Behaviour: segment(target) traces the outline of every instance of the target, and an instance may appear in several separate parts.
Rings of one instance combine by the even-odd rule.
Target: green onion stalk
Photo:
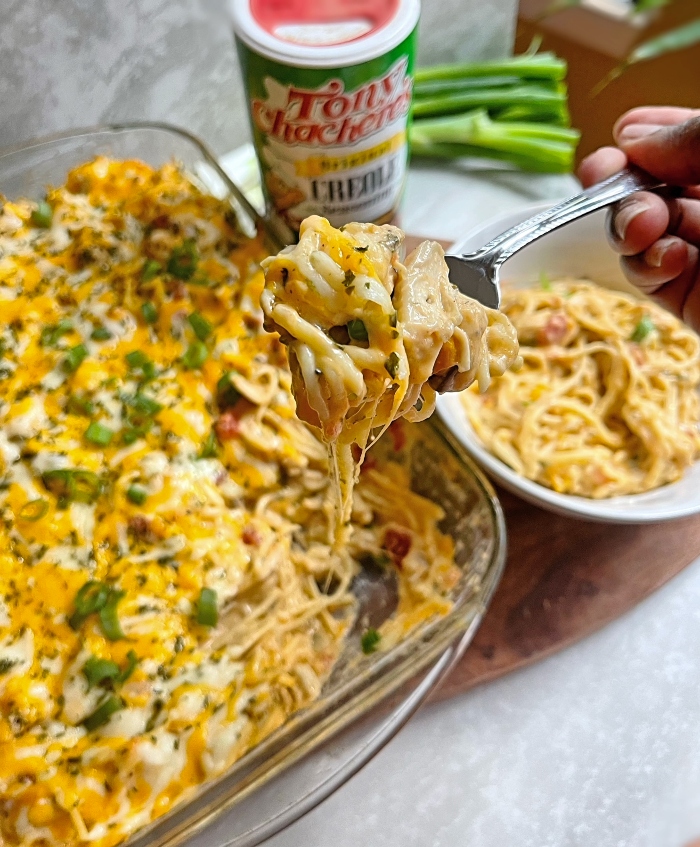
[[[565,79],[567,65],[552,53],[529,53],[497,62],[446,65],[417,69],[415,76],[411,137],[412,152],[414,156],[449,159],[474,156],[505,161],[528,171],[562,173],[572,170],[579,133],[571,128]]]
[[[576,145],[579,137],[578,132],[572,129],[544,124],[517,122],[498,122],[491,119],[485,110],[476,110],[459,116],[414,122],[411,134],[412,151],[414,155],[433,158],[454,159],[472,156],[506,161],[527,171],[551,173],[567,173],[572,170]]]

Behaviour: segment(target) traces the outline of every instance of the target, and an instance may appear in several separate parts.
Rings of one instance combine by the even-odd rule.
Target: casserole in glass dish
[[[362,766],[402,725],[449,670],[469,643],[497,584],[504,561],[505,533],[502,514],[492,489],[440,424],[424,423],[413,426],[399,447],[388,438],[375,448],[380,462],[399,464],[391,452],[399,453],[406,488],[426,499],[454,562],[442,611],[420,616],[398,637],[388,638],[375,650],[378,631],[397,616],[400,574],[376,561],[360,568],[348,588],[353,596],[353,616],[320,691],[247,749],[231,766],[209,778],[204,773],[168,807],[167,813],[141,822],[127,844],[176,845],[196,836],[203,844],[254,845],[265,839],[313,806]],[[37,142],[0,154],[0,193],[11,199],[23,197],[39,202],[49,186],[62,185],[70,171],[98,157],[119,160],[139,160],[156,169],[175,161],[204,194],[211,193],[235,218],[239,233],[265,236],[271,250],[278,249],[278,239],[231,182],[205,147],[186,133],[165,125],[131,125],[99,128]],[[42,520],[48,509],[65,510],[71,495],[81,507],[95,499],[100,491],[95,473],[58,466],[43,470],[44,496],[21,506],[18,515],[26,521]],[[121,638],[116,610],[124,592],[94,581],[78,591],[70,628],[92,627],[98,635],[83,630],[84,643],[98,644],[99,624],[89,616],[96,612],[109,641]],[[132,685],[142,672],[131,659],[126,667],[93,654],[75,675],[86,690],[104,688],[102,704],[127,713],[119,685]],[[153,375],[146,380],[147,359],[138,348],[126,354],[130,369],[143,371],[142,386],[119,400],[140,414],[139,423],[163,410],[147,393],[154,391]],[[66,347],[61,337],[78,329],[58,323],[42,339],[42,345],[67,352],[61,371],[73,374],[91,350],[82,344]],[[185,354],[188,371],[199,369],[208,355],[203,344],[214,330],[198,311],[188,321],[197,337]],[[185,242],[175,248],[168,262],[169,283],[192,279],[193,248]],[[215,590],[203,588],[193,612],[202,627],[216,626]],[[92,444],[107,447],[114,433],[94,420],[84,434]],[[141,311],[140,338],[149,338],[149,326],[160,320],[156,306],[150,300]],[[98,709],[79,720],[89,734],[111,720]],[[152,492],[136,485],[127,492],[131,505],[142,506]],[[150,526],[139,515],[130,530],[145,535]],[[144,732],[157,732],[160,712],[155,708]],[[62,838],[62,843],[76,844],[93,840],[86,835]],[[175,547],[158,564],[175,568]],[[41,204],[32,212],[41,228],[46,211]],[[31,841],[47,839],[34,821]],[[251,529],[246,544],[262,544]],[[147,264],[149,277],[164,270]],[[8,670],[19,666],[20,660],[9,658]],[[86,398],[74,394],[70,399],[74,406]],[[205,303],[208,295],[199,290],[197,302]],[[41,446],[25,455],[31,463]],[[332,591],[330,577],[320,592]],[[144,435],[132,428],[127,432],[135,438]],[[95,328],[92,340],[104,342]]]

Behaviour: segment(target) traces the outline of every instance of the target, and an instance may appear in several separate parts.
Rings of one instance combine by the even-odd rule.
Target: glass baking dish
[[[412,489],[440,504],[446,514],[440,528],[454,537],[456,561],[463,573],[452,594],[453,607],[446,616],[421,624],[394,648],[364,656],[358,648],[359,638],[348,638],[342,655],[318,699],[292,717],[221,776],[197,789],[165,816],[148,825],[125,843],[130,847],[174,847],[187,841],[209,847],[253,847],[298,818],[350,777],[384,746],[447,674],[472,639],[499,580],[504,563],[506,538],[502,510],[490,485],[448,431],[437,421],[417,424],[410,454]],[[0,153],[0,194],[10,197],[42,198],[47,185],[63,183],[69,169],[98,155],[140,159],[156,167],[175,158],[206,190],[229,201],[247,232],[264,229],[272,251],[280,247],[280,238],[234,185],[204,145],[190,134],[164,124],[132,124],[88,129],[35,142]],[[359,616],[377,625],[385,618],[392,587],[385,578],[363,574],[354,581]]]

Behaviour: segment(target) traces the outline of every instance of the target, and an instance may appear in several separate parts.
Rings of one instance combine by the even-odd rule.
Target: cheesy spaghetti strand
[[[325,444],[295,415],[291,376],[279,339],[262,330],[263,240],[243,235],[228,203],[203,193],[175,163],[155,170],[141,162],[98,158],[71,171],[64,185],[50,189],[44,204],[0,198],[0,511],[5,529],[0,540],[0,844],[112,847],[188,798],[318,696],[343,650],[358,608],[350,586],[366,555],[382,555],[386,567],[394,567],[402,603],[378,633],[388,647],[423,619],[449,610],[451,588],[459,578],[451,539],[438,531],[441,510],[421,497],[403,498],[410,487],[409,470],[389,452],[360,486],[346,550],[330,546],[334,517]]]
[[[502,315],[464,296],[450,282],[442,248],[435,242],[424,242],[402,262],[403,232],[394,226],[352,223],[336,230],[324,219],[315,215],[302,222],[299,243],[264,261],[266,284],[261,300],[268,330],[276,331],[287,346],[299,418],[320,429],[327,444],[337,488],[338,510],[337,541],[350,515],[353,486],[367,447],[397,418],[419,421],[432,414],[436,392],[460,390],[476,380],[484,390],[493,375],[500,375],[517,360],[517,341],[513,328]]]

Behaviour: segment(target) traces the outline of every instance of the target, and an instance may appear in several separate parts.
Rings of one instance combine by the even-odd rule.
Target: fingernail
[[[653,134],[665,127],[652,124],[631,124],[624,127],[620,132],[618,136],[618,141],[622,142],[635,141]]]
[[[650,247],[644,254],[644,261],[649,267],[657,269],[661,267],[666,253],[673,243],[673,240],[668,238],[662,238]]]
[[[620,241],[624,241],[629,227],[632,221],[639,215],[648,210],[651,207],[646,203],[642,201],[632,201],[622,204],[614,217],[614,226],[615,232]]]

